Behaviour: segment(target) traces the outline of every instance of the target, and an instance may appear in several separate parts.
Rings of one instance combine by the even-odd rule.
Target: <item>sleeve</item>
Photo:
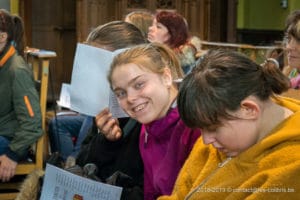
[[[300,75],[296,76],[298,77],[292,78],[290,79],[291,87],[297,89],[299,88],[300,84]]]
[[[109,163],[113,162],[118,155],[120,150],[120,145],[122,144],[123,140],[124,139],[122,139],[115,141],[109,141],[103,134],[99,133],[94,119],[92,123],[92,127],[89,131],[82,144],[76,160],[76,164],[83,166],[87,163],[92,162],[90,163],[94,163],[98,166],[102,166],[107,164],[105,163]]]
[[[27,69],[23,68],[19,68],[15,70],[15,75],[12,88],[13,92],[13,104],[18,123],[18,127],[16,129],[15,134],[9,146],[10,150],[6,155],[17,162],[26,152],[31,145],[38,140],[38,138],[43,134],[42,127],[42,122],[39,98],[32,75]],[[12,156],[12,151],[16,155]]]

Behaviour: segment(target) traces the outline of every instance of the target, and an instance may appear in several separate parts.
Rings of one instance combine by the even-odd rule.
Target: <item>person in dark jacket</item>
[[[23,35],[24,31],[22,19],[17,16],[12,15],[4,9],[0,9],[0,94],[0,177],[0,181],[8,181],[14,176],[16,167],[19,161],[26,157],[29,147],[37,141],[42,134],[42,124],[40,107],[38,94],[36,90],[32,72],[23,59],[24,51]]]
[[[123,187],[122,199],[143,199],[143,162],[141,158],[138,145],[139,145],[140,124],[133,119],[125,118],[117,118],[120,130],[124,133],[124,137],[117,141],[109,141],[99,130],[94,120],[92,128],[81,145],[81,149],[76,159],[76,164],[82,167],[89,163],[94,163],[97,167],[96,175],[101,181]],[[129,23],[121,21],[113,21],[95,28],[89,35],[87,39],[86,44],[112,51],[133,46],[139,44],[146,43],[146,40],[139,29],[133,25]]]

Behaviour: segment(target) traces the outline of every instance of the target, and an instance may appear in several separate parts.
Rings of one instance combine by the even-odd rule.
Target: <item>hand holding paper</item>
[[[117,100],[110,88],[109,84],[107,80],[107,75],[109,68],[114,56],[125,49],[112,52],[98,48],[83,44],[78,44],[77,47],[74,62],[72,75],[70,89],[70,101],[71,103],[70,108],[80,113],[92,116],[96,116],[100,111],[109,106],[114,117],[118,118],[123,117],[127,117],[126,113],[119,107]]]

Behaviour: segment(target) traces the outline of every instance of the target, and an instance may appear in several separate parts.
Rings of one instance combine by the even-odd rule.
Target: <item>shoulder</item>
[[[16,55],[12,57],[12,59],[11,63],[12,67],[11,70],[13,70],[16,75],[25,76],[27,77],[32,75],[32,70],[21,56]]]
[[[25,61],[23,57],[17,54],[15,54],[11,57],[10,61],[12,65],[13,64],[17,66],[15,67],[27,67],[27,63]]]
[[[20,56],[16,54],[12,56],[8,63],[9,66],[11,71],[16,73],[17,72],[22,73],[20,72],[25,72],[30,74],[31,72],[31,70],[28,65],[23,58],[23,57]]]

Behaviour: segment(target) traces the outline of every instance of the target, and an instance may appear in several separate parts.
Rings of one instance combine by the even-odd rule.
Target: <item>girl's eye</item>
[[[139,82],[135,84],[135,89],[141,89],[144,85],[144,83],[143,82]]]
[[[115,91],[115,94],[117,98],[121,99],[125,97],[126,96],[126,92],[124,91]]]

